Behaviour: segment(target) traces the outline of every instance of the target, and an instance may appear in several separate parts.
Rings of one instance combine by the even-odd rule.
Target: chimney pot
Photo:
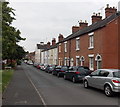
[[[117,10],[114,6],[113,8],[108,6],[107,4],[107,7],[105,9],[105,16],[107,17],[117,12]]]
[[[102,15],[101,17],[99,13],[95,15],[92,15],[92,25],[94,23],[102,20]]]
[[[58,39],[59,42],[63,40],[64,38],[62,34],[59,34]]]
[[[52,45],[55,45],[56,43],[56,39],[54,37],[52,40]]]

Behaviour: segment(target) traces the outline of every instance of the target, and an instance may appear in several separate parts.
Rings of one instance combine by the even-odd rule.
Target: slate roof
[[[47,44],[43,45],[37,44],[37,49],[46,49],[47,48]]]
[[[52,49],[57,48],[57,44],[53,46],[49,46],[51,47],[45,49],[40,52],[42,52]]]
[[[118,18],[120,15],[120,11],[118,12],[117,12],[114,14],[102,20],[91,25],[87,27],[72,34],[65,38],[61,41],[56,44],[64,42],[71,39],[81,36],[88,33],[92,32],[96,30],[104,27],[110,22],[114,19]]]

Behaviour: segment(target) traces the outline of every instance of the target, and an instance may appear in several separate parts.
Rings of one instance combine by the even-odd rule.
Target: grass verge
[[[4,92],[4,91],[7,87],[12,77],[14,70],[10,69],[12,70],[3,70],[2,73],[2,92]]]

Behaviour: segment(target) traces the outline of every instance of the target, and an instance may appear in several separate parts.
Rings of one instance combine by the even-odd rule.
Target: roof
[[[37,49],[46,49],[47,48],[47,44],[43,45],[37,44]]]
[[[91,25],[87,27],[72,34],[63,39],[63,40],[57,43],[61,43],[74,38],[81,36],[88,33],[92,32],[96,30],[104,27],[110,22],[114,19],[118,18],[120,15],[120,11],[118,12],[117,12],[114,14],[102,20]]]
[[[52,49],[57,48],[57,44],[55,45],[52,46],[52,45],[48,48],[45,49],[40,52],[42,52]]]

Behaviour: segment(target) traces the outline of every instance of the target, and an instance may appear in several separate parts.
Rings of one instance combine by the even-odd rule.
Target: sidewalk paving
[[[14,73],[13,77],[9,85],[8,86],[8,87],[3,94],[2,105],[42,105],[42,102],[39,96],[30,82],[27,77],[23,68],[22,69],[22,64],[20,67],[19,65]]]

